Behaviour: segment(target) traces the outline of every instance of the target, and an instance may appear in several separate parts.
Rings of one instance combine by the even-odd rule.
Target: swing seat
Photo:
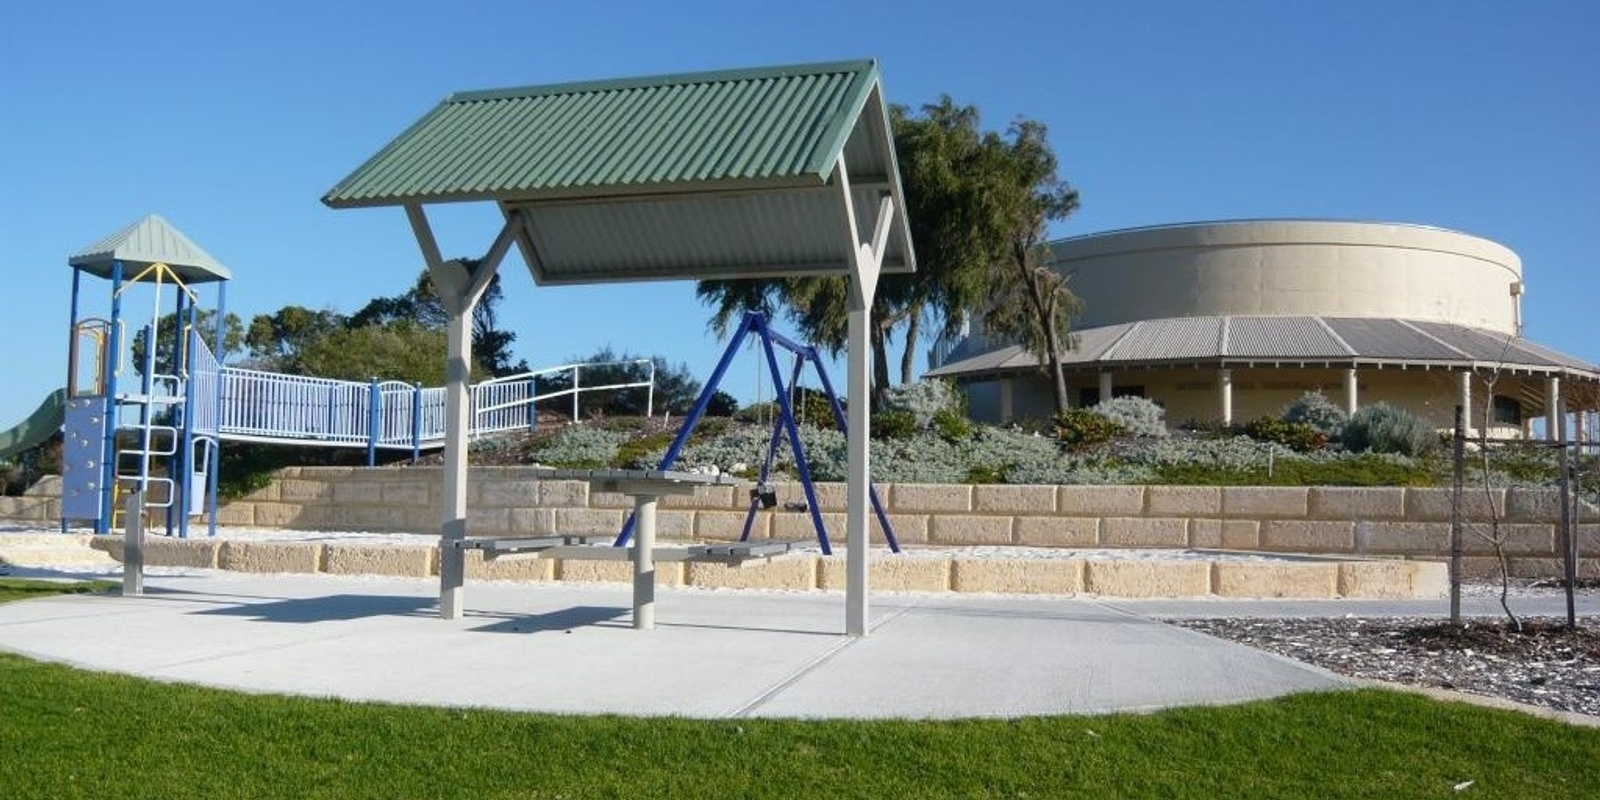
[[[500,556],[522,554],[545,554],[553,548],[568,546],[595,546],[607,537],[584,535],[554,535],[535,537],[512,537],[470,538],[451,541],[450,545],[460,550],[482,550],[485,559],[492,560]]]

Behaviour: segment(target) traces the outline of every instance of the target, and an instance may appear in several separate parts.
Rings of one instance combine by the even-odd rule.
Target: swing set
[[[815,347],[798,343],[772,330],[766,315],[754,312],[747,312],[659,465],[660,471],[671,469],[723,380],[733,360],[748,337],[757,336],[764,362],[771,379],[778,410],[748,507],[740,541],[748,541],[757,512],[777,506],[777,496],[768,483],[780,443],[786,439],[794,456],[796,469],[805,498],[804,504],[785,504],[790,508],[808,511],[823,555],[832,555],[832,550],[816,497],[809,464],[798,430],[792,393],[799,384],[806,362],[812,364],[840,431],[848,435],[846,415]],[[875,487],[868,485],[870,501],[891,552],[899,553],[900,549],[891,524]],[[794,355],[787,383],[783,379],[775,347]],[[618,547],[626,546],[632,536],[635,520],[631,514],[613,544]]]

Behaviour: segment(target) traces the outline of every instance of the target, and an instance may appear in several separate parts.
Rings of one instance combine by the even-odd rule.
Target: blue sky
[[[151,212],[162,215],[233,270],[228,307],[245,318],[292,304],[354,312],[371,297],[403,292],[422,265],[402,212],[396,209],[330,211],[317,198],[452,91],[708,69],[872,57],[880,60],[890,101],[917,106],[944,94],[982,109],[986,128],[1002,128],[1019,114],[1047,123],[1065,177],[1082,192],[1082,210],[1053,231],[1057,236],[1184,221],[1288,216],[1395,221],[1443,226],[1495,239],[1521,254],[1528,290],[1524,307],[1529,337],[1596,362],[1600,345],[1591,334],[1600,239],[1600,4],[1585,2],[1163,2],[859,3],[592,2],[166,2],[9,1],[0,4],[0,339],[0,429],[18,421],[66,376],[71,253]],[[536,365],[556,364],[604,346],[684,362],[703,379],[721,352],[689,283],[539,289],[513,254],[507,264],[501,325],[518,333],[517,354]],[[492,208],[461,206],[435,218],[446,256],[479,256],[497,228]],[[752,362],[734,370],[728,389],[746,400],[755,392]],[[109,303],[109,285],[86,282],[86,311]]]

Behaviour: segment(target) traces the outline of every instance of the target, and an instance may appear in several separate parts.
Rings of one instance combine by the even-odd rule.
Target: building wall
[[[1410,225],[1300,220],[1266,220],[1175,225],[1110,232],[1054,242],[1055,268],[1070,275],[1070,286],[1086,303],[1076,327],[1085,328],[1149,319],[1220,315],[1308,315],[1395,318],[1453,323],[1506,333],[1516,333],[1518,296],[1522,278],[1520,259],[1510,250],[1489,240],[1443,229]]]

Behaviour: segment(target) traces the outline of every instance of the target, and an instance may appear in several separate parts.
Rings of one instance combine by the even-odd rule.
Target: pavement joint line
[[[726,719],[743,719],[830,661],[845,650],[862,641],[865,637],[845,635],[841,641],[835,643],[752,699],[725,715]],[[869,626],[868,635],[874,633],[889,623],[905,615],[920,605],[920,600],[914,600]]]

